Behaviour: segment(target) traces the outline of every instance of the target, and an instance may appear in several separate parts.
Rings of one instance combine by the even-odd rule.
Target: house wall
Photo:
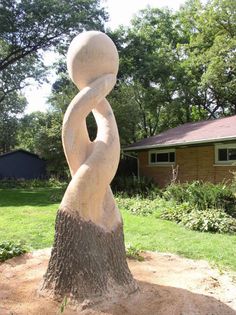
[[[170,166],[163,166],[149,165],[148,156],[148,151],[143,151],[138,153],[139,165],[139,175],[142,176],[148,177],[153,179],[155,183],[157,183],[159,187],[163,187],[169,184],[171,180],[172,176],[172,167]]]
[[[236,166],[227,166],[215,165],[215,149],[214,145],[208,145],[206,146],[199,146],[180,148],[176,148],[176,162],[175,166],[178,165],[178,174],[177,181],[181,183],[196,180],[209,181],[213,183],[218,183],[226,180],[232,180],[233,176],[231,172],[233,171],[236,172]],[[159,187],[163,187],[169,184],[171,180],[172,176],[172,166],[163,166],[149,165],[148,158],[148,151],[149,150],[138,152],[140,171],[140,176],[146,176],[152,179],[157,183]]]
[[[45,177],[46,173],[46,167],[45,162],[36,156],[26,153],[18,151],[11,154],[7,154],[0,157],[0,179],[7,178],[17,178],[32,179],[41,178]]]

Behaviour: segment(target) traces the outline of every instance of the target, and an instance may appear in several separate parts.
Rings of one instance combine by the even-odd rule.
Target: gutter
[[[181,146],[191,145],[195,144],[208,143],[212,143],[221,141],[225,141],[236,140],[236,136],[229,136],[231,137],[226,137],[211,139],[207,139],[197,140],[189,142],[185,142],[161,144],[146,145],[123,148],[122,150],[127,151],[131,151],[156,148],[172,147]]]

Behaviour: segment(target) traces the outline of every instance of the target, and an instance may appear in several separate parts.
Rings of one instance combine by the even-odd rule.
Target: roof
[[[175,128],[170,129],[157,135],[147,138],[127,146],[124,150],[128,151],[164,147],[179,146],[204,143],[218,142],[223,141],[236,140],[236,115],[232,116],[213,120],[202,121],[198,122],[188,123],[181,125]]]
[[[18,150],[14,150],[6,153],[0,154],[0,158],[4,156],[10,155],[20,152],[33,156],[39,159],[41,158],[36,154],[35,154],[23,149],[16,149]]]

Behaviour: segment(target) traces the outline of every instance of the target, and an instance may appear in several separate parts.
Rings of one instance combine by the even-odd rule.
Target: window
[[[149,164],[158,164],[163,165],[174,164],[175,162],[175,151],[173,150],[157,150],[155,151],[149,151]]]
[[[230,144],[226,145],[216,145],[215,150],[215,162],[219,164],[232,164],[236,162],[236,144]]]

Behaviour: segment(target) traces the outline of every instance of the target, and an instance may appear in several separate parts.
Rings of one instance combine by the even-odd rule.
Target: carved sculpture
[[[114,199],[111,189],[109,185],[115,174],[118,165],[120,152],[119,136],[115,119],[111,108],[105,97],[109,94],[115,84],[118,70],[118,54],[115,46],[111,39],[103,33],[95,31],[89,31],[79,35],[72,41],[68,51],[67,64],[70,77],[80,91],[71,102],[64,116],[62,132],[63,146],[72,177],[64,196],[57,214],[55,240],[42,289],[57,298],[62,299],[65,295],[80,301],[99,299],[110,294],[128,294],[137,290],[137,286],[128,268],[125,255],[122,219]],[[92,110],[97,126],[97,135],[95,140],[91,142],[87,131],[86,118]]]

